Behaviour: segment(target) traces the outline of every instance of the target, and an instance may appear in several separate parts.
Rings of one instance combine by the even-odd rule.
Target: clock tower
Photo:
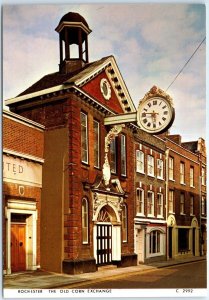
[[[89,62],[88,51],[88,35],[91,31],[86,21],[80,14],[73,12],[69,12],[62,17],[58,25],[55,30],[59,33],[60,56],[60,60],[59,69],[60,73],[65,74],[73,72],[78,70],[85,66],[85,64]]]

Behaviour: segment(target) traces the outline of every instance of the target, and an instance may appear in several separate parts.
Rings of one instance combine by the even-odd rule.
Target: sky
[[[22,4],[16,5],[7,1],[3,8],[3,100],[13,98],[45,75],[58,71],[59,57],[59,37],[55,29],[63,15],[70,11],[79,13],[85,18],[92,32],[89,36],[89,58],[90,62],[112,54],[116,61],[136,108],[139,102],[152,86],[156,85],[168,93],[173,99],[176,115],[175,120],[170,130],[170,134],[180,134],[183,141],[189,141],[196,140],[200,137],[206,138],[206,42],[204,41],[194,55],[193,54],[206,35],[205,12],[205,6],[200,4],[144,3],[106,3],[80,4],[55,4],[52,0],[52,4]],[[172,82],[181,70],[180,75]],[[191,57],[191,60],[185,65]]]

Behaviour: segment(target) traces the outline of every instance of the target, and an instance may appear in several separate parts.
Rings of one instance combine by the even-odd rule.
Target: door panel
[[[25,271],[26,267],[26,260],[25,241],[25,224],[12,224],[11,227],[11,266],[12,272],[23,271]]]
[[[112,259],[112,226],[110,225],[97,225],[97,264],[101,265],[111,263]]]

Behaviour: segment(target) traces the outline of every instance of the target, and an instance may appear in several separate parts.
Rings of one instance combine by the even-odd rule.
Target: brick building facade
[[[44,135],[45,141],[44,154],[45,162],[43,170],[41,245],[41,266],[46,269],[58,272],[75,273],[95,271],[97,265],[112,263],[122,266],[136,265],[136,255],[134,251],[134,183],[132,179],[132,171],[134,167],[134,146],[131,126],[125,127],[120,126],[110,127],[104,126],[104,119],[107,115],[135,111],[135,108],[115,61],[114,57],[110,56],[90,64],[80,52],[77,60],[71,59],[68,52],[68,47],[72,40],[80,47],[80,43],[87,43],[87,36],[90,30],[85,20],[76,13],[68,13],[60,22],[57,29],[65,44],[65,60],[61,57],[59,72],[47,75],[16,98],[8,101],[11,110],[36,122],[43,124],[46,129]],[[75,21],[77,25],[74,34],[70,31]],[[75,33],[79,36],[82,31],[81,39],[76,40]]]
[[[41,199],[42,175],[44,137],[43,132],[45,127],[25,118],[5,110],[3,113],[3,262],[4,273],[9,274],[16,271],[34,270],[40,267],[40,221]]]
[[[135,168],[135,181],[136,203],[135,226],[135,251],[138,256],[138,262],[146,263],[159,260],[166,260],[166,233],[167,229],[166,222],[166,188],[165,181],[166,177],[165,166],[165,155],[166,149],[164,141],[155,136],[152,136],[140,130],[136,136],[135,134],[135,159],[136,163]]]
[[[167,234],[168,238],[168,258],[176,258],[184,256],[198,256],[200,253],[201,218],[200,194],[201,196],[200,185],[200,172],[201,168],[198,154],[187,149],[181,141],[181,135],[167,135],[165,138],[165,142],[167,150],[167,183],[168,187],[167,192],[167,220],[168,230]]]
[[[44,158],[42,187],[40,260],[41,268],[51,271],[73,274],[96,271],[98,266],[106,264],[114,264],[120,267],[177,257],[181,254],[199,255],[199,229],[204,220],[203,214],[200,222],[199,198],[200,192],[198,188],[196,173],[200,172],[200,165],[206,168],[206,161],[195,153],[172,141],[171,137],[153,136],[140,130],[136,125],[129,122],[125,125],[106,125],[105,120],[108,116],[137,112],[113,56],[105,57],[89,64],[88,55],[88,35],[91,31],[85,19],[76,13],[68,13],[60,21],[56,30],[59,34],[60,44],[60,56],[59,71],[45,76],[15,98],[5,101],[11,110],[22,117],[44,125]],[[175,171],[184,165],[186,185],[179,182],[179,178],[169,179],[169,157],[175,157]],[[169,191],[175,191],[175,211],[169,212]],[[78,58],[72,58],[70,50],[72,44],[78,45]],[[194,187],[188,184],[188,177],[193,167]],[[193,214],[190,214],[189,202],[193,196]],[[184,211],[180,211],[182,200],[184,195]],[[203,199],[207,194],[203,187],[201,191]],[[187,237],[187,244],[183,244],[184,237]],[[180,176],[178,171],[174,176]]]

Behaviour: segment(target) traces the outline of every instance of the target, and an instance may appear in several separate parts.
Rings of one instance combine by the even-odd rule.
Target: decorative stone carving
[[[94,192],[93,195],[93,209],[94,215],[93,220],[99,212],[98,213],[98,209],[99,207],[103,207],[106,205],[108,205],[114,209],[120,217],[121,212],[124,204],[124,198],[122,197],[112,195],[108,195],[104,193],[100,193]]]
[[[147,92],[143,98],[144,99],[142,99],[138,102],[141,103],[141,102],[153,97],[158,97],[156,96],[162,97],[171,103],[173,107],[173,100],[166,92],[154,85],[150,90],[151,91]]]
[[[110,165],[109,164],[108,157],[109,147],[111,142],[122,130],[122,129],[125,125],[121,124],[123,125],[116,125],[112,128],[111,129],[108,133],[105,138],[105,161],[103,165],[103,177],[105,185],[107,188],[108,189],[109,182],[111,177]]]

